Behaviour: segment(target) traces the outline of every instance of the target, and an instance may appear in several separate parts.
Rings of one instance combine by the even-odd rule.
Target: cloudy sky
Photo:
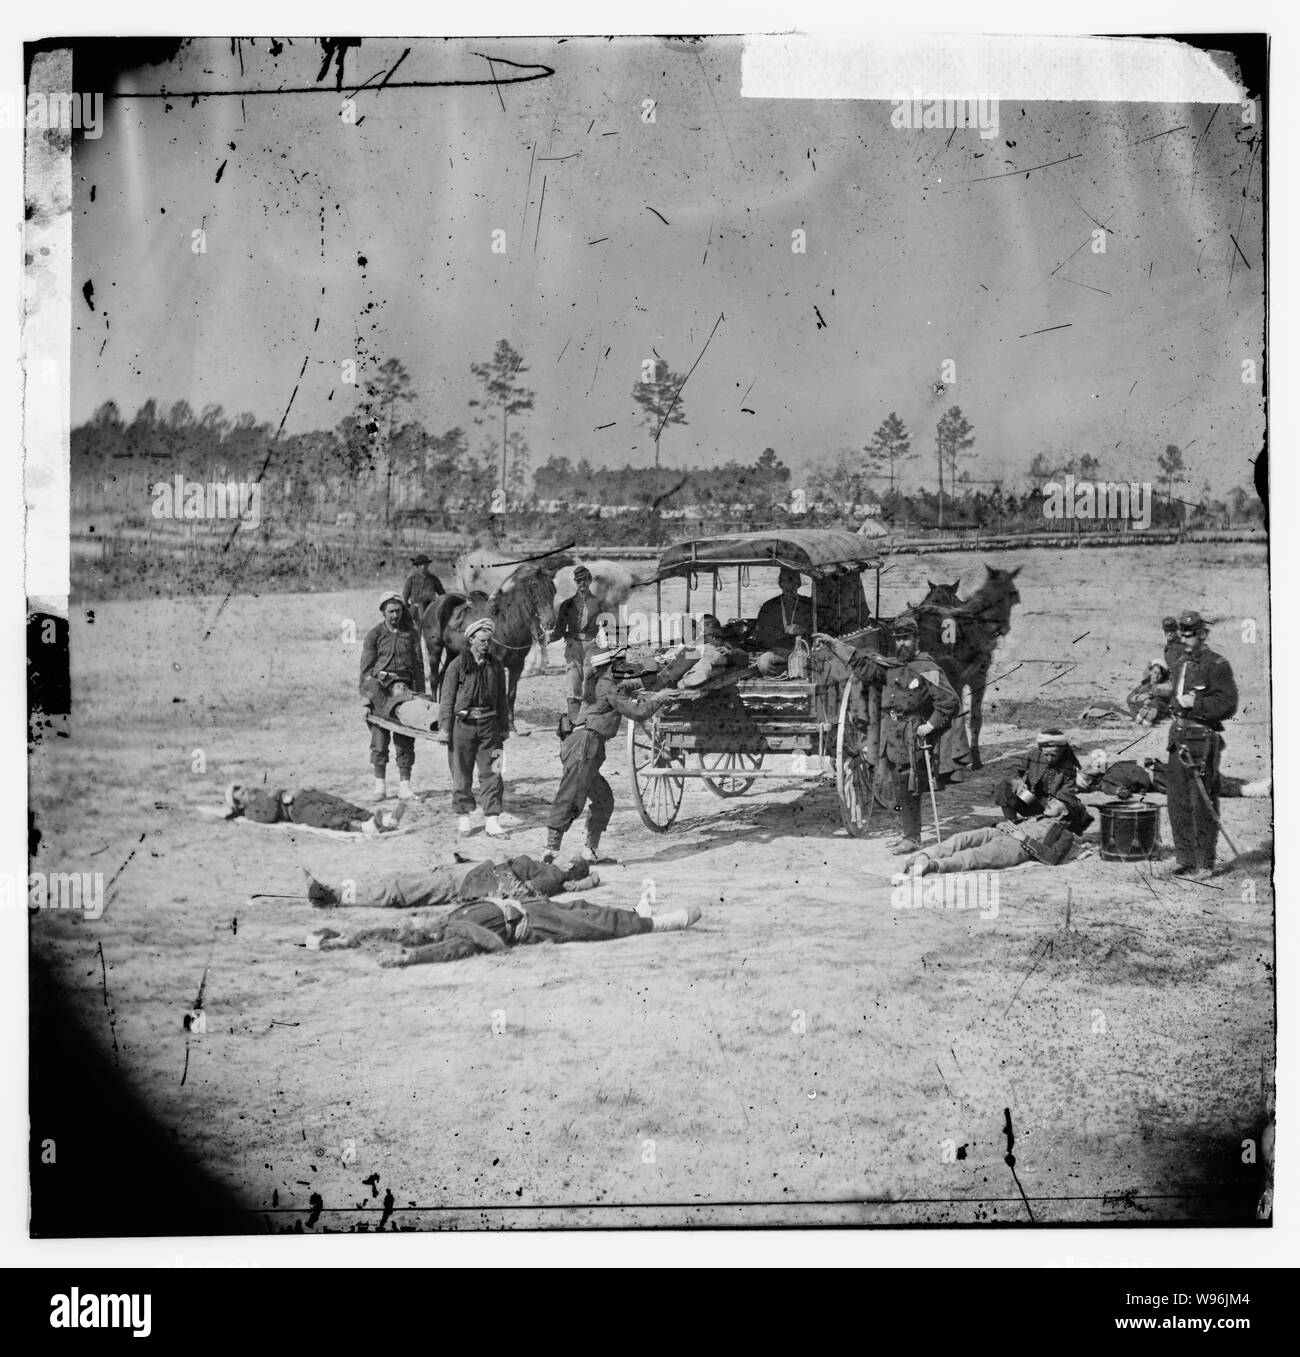
[[[648,39],[367,40],[346,54],[344,92],[368,81],[349,124],[317,43],[194,41],[167,64],[128,72],[122,89],[172,92],[170,97],[113,99],[102,138],[78,142],[74,167],[74,423],[111,398],[129,415],[146,398],[220,404],[277,424],[298,384],[286,431],[333,426],[353,407],[340,365],[402,359],[420,395],[412,412],[433,432],[470,422],[471,364],[504,336],[523,354],[537,407],[521,421],[536,464],[555,453],[601,465],[651,462],[654,449],[630,395],[644,360],[660,354],[680,373],[699,361],[680,398],[690,423],[664,433],[664,462],[749,460],[769,445],[798,470],[865,441],[891,409],[904,419],[920,452],[906,479],[934,483],[934,422],[956,403],[976,427],[971,476],[1021,478],[1035,452],[1093,453],[1113,479],[1149,479],[1167,442],[1185,448],[1192,490],[1249,484],[1264,430],[1259,387],[1241,383],[1241,360],[1261,357],[1263,322],[1262,181],[1257,131],[1230,105],[1019,103],[1003,95],[996,139],[972,129],[896,130],[888,101],[743,99],[738,38],[691,44]],[[451,86],[440,82],[531,75],[543,64],[555,74],[524,83]],[[957,376],[936,394],[945,359]],[[794,231],[806,232],[806,254],[792,252]],[[94,311],[80,297],[91,280]]]

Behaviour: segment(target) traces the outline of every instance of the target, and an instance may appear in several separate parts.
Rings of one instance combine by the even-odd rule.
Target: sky
[[[1242,360],[1263,358],[1263,191],[1258,132],[1233,105],[999,103],[996,139],[971,128],[896,129],[889,101],[742,98],[740,39],[366,40],[346,54],[344,93],[368,80],[349,123],[317,42],[194,40],[169,63],[128,72],[120,88],[171,97],[110,99],[103,136],[74,142],[74,424],[110,398],[129,416],[147,397],[251,411],[266,421],[292,432],[336,425],[355,402],[341,365],[402,359],[419,395],[409,412],[434,433],[461,424],[486,446],[493,431],[473,429],[468,401],[480,393],[469,368],[505,337],[522,354],[536,407],[518,420],[536,465],[555,454],[603,466],[651,464],[654,444],[630,395],[645,360],[660,356],[689,378],[679,397],[689,423],[663,433],[664,463],[750,461],[769,445],[800,475],[844,448],[861,448],[891,410],[906,422],[919,455],[904,471],[904,485],[935,484],[934,427],[942,411],[959,404],[977,437],[966,471],[1023,488],[1034,453],[1098,457],[1105,479],[1151,481],[1167,442],[1184,449],[1189,492],[1250,486],[1264,431],[1262,386],[1242,383]],[[524,83],[399,88],[399,84],[531,75],[541,64],[555,74]]]

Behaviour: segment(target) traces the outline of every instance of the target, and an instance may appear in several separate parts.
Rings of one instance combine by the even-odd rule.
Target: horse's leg
[[[970,731],[971,769],[978,769],[982,767],[979,739],[982,722],[982,705],[988,673],[988,667],[981,667],[972,674],[969,680],[970,702]]]
[[[512,652],[512,661],[507,664],[508,683],[507,696],[510,732],[515,734],[515,706],[518,684],[522,667],[522,658],[518,661],[513,661],[513,653],[518,653],[522,656],[522,652]]]

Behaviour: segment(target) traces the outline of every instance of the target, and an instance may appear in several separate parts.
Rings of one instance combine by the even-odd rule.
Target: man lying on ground
[[[599,885],[599,879],[584,859],[576,859],[565,867],[538,862],[526,855],[519,855],[502,862],[450,862],[423,870],[377,876],[357,881],[348,886],[330,887],[303,868],[308,884],[307,897],[318,909],[344,905],[371,908],[420,908],[460,904],[488,897],[549,897],[563,892],[592,889]]]
[[[1078,778],[1078,788],[1081,793],[1100,793],[1110,795],[1120,800],[1127,800],[1132,796],[1166,792],[1166,763],[1148,756],[1140,761],[1122,760],[1111,763],[1104,751],[1094,750],[1088,757]],[[1225,797],[1266,798],[1272,793],[1271,779],[1253,780],[1224,775],[1221,779],[1221,795]]]
[[[693,905],[658,914],[652,905],[643,903],[634,910],[598,906],[585,901],[558,902],[530,894],[522,898],[489,897],[464,903],[439,920],[411,921],[395,928],[376,927],[341,936],[323,929],[309,936],[307,946],[314,950],[336,950],[378,941],[397,943],[403,950],[381,957],[381,966],[398,967],[457,960],[488,952],[503,952],[515,945],[604,941],[657,931],[673,931],[691,927],[701,916],[700,906]]]
[[[373,811],[357,806],[329,793],[314,789],[272,790],[244,787],[233,782],[226,789],[227,820],[242,817],[258,823],[288,822],[314,828],[364,833],[371,836],[397,829],[407,806],[403,803]]]
[[[904,874],[918,875],[977,870],[999,870],[1033,862],[1056,866],[1064,862],[1078,844],[1077,837],[1065,826],[1063,807],[1059,814],[1044,814],[1016,823],[1006,820],[985,828],[962,832],[907,857],[899,870]]]

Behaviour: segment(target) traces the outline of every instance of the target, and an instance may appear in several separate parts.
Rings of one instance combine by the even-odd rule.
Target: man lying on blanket
[[[577,858],[566,867],[541,863],[524,854],[501,861],[466,862],[458,859],[420,871],[380,875],[335,888],[321,882],[304,868],[310,902],[319,909],[348,905],[372,908],[421,908],[460,904],[490,896],[511,898],[548,897],[564,892],[592,889],[599,885],[599,879],[584,858]]]
[[[341,936],[326,928],[309,935],[307,946],[315,951],[357,947],[374,942],[397,943],[401,949],[380,957],[382,967],[399,967],[457,960],[488,952],[502,952],[515,945],[611,940],[656,931],[689,929],[702,916],[698,904],[660,913],[646,900],[634,910],[599,906],[580,899],[561,903],[532,893],[517,897],[495,895],[467,901],[440,919],[413,919],[396,926],[377,926]]]
[[[372,836],[397,829],[406,808],[405,802],[372,811],[355,805],[329,793],[313,789],[288,790],[247,788],[233,782],[226,789],[227,820],[242,817],[260,823],[289,822],[313,828],[362,833]]]

